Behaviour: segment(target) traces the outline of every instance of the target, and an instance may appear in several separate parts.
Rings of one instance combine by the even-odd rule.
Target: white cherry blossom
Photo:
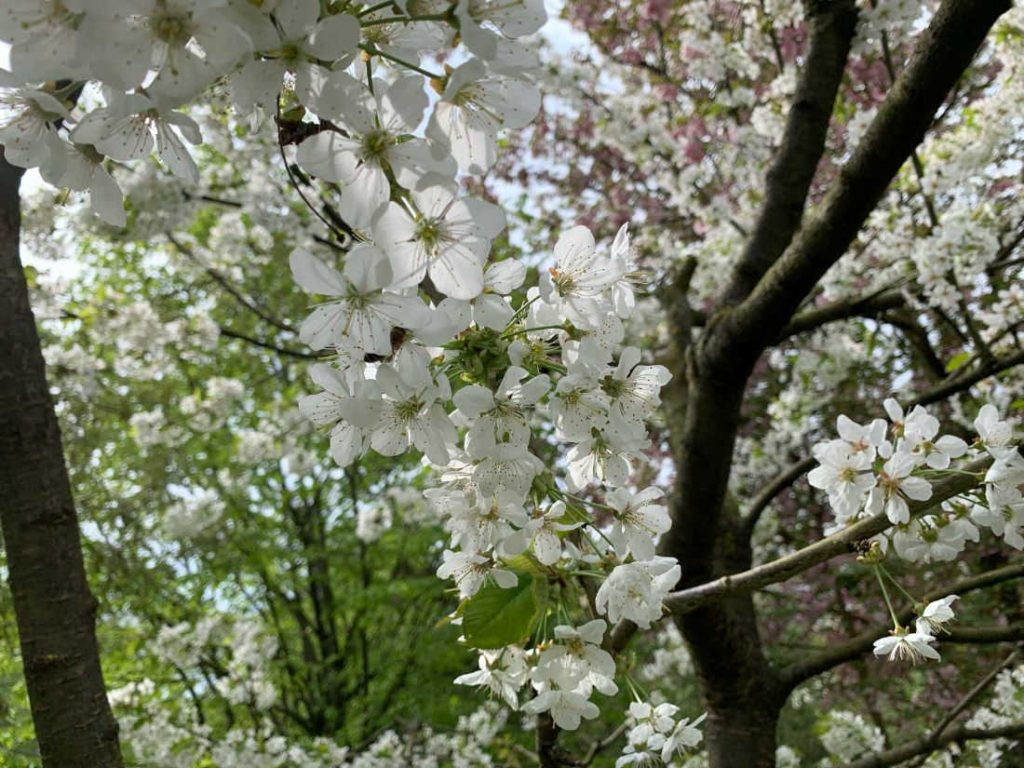
[[[389,86],[379,83],[375,95],[344,71],[328,75],[331,82],[312,106],[320,117],[331,120],[332,126],[305,139],[298,147],[295,159],[303,169],[323,180],[341,184],[340,207],[349,223],[358,228],[368,228],[375,215],[392,195],[388,172],[394,174],[399,184],[413,189],[427,173],[453,177],[455,169],[435,160],[423,140],[407,137],[419,124],[428,102],[421,78],[414,76],[401,77]]]
[[[478,385],[470,385],[457,391],[453,399],[461,414],[473,423],[466,436],[466,451],[475,458],[480,458],[492,451],[499,442],[519,447],[527,447],[531,431],[526,420],[526,409],[534,405],[550,389],[550,379],[545,373],[523,382],[529,373],[519,366],[509,366],[495,392]]]
[[[417,210],[415,217],[395,202],[389,203],[374,225],[375,240],[391,259],[395,288],[418,285],[428,274],[436,289],[455,299],[473,299],[483,291],[483,266],[492,241],[505,227],[504,213],[498,207],[474,198],[457,198],[454,192],[443,186],[434,186],[411,194]]]
[[[555,265],[540,277],[541,297],[580,329],[594,329],[600,326],[604,302],[602,295],[621,277],[622,264],[610,258],[596,254],[594,236],[586,227],[576,226],[562,233],[554,247]]]
[[[321,18],[317,0],[283,0],[274,6],[275,25],[271,28],[280,35],[276,41],[258,40],[274,54],[271,58],[254,57],[232,76],[231,85],[232,101],[241,113],[248,114],[256,105],[268,110],[274,106],[285,74],[290,71],[294,74],[295,90],[303,104],[312,105],[318,92],[323,85],[324,74],[317,62],[332,63],[354,52],[360,38],[360,25],[355,17],[347,13],[338,13]]]
[[[468,685],[484,687],[504,700],[511,709],[518,709],[518,692],[528,680],[528,668],[522,648],[515,646],[507,646],[501,649],[481,651],[478,660],[479,670],[456,677],[454,683],[458,685]]]
[[[951,607],[952,603],[958,599],[958,595],[949,595],[943,598],[928,603],[916,620],[916,629],[918,634],[927,635],[935,635],[945,630],[945,624],[953,620],[954,613]]]
[[[304,249],[295,249],[290,258],[291,269],[296,282],[308,291],[327,296],[335,296],[341,299],[316,307],[303,323],[300,332],[300,339],[314,349],[351,344],[366,352],[388,357],[392,354],[391,331],[396,326],[412,330],[423,324],[427,317],[426,307],[418,297],[400,295],[382,290],[392,282],[390,262],[380,250],[370,244],[358,244],[348,253],[342,273],[335,270]]]
[[[884,511],[891,522],[895,524],[907,523],[910,518],[907,498],[923,502],[932,496],[932,485],[922,478],[911,475],[916,467],[915,456],[909,452],[897,450],[885,464],[879,474],[876,485],[871,489],[866,507],[868,513],[874,515]]]
[[[535,556],[539,562],[545,565],[553,565],[560,559],[562,552],[562,544],[558,533],[574,530],[581,526],[583,522],[560,522],[565,519],[566,509],[564,502],[558,501],[553,504],[545,511],[537,510],[534,516],[526,525]]]
[[[940,654],[930,645],[935,642],[935,638],[930,634],[918,632],[911,632],[905,628],[899,628],[886,637],[874,641],[873,651],[876,656],[887,656],[889,661],[899,661],[908,660],[915,664],[923,658],[935,660],[940,660]]]
[[[538,89],[530,83],[514,78],[489,73],[482,60],[473,58],[457,67],[449,76],[444,90],[427,126],[427,136],[435,142],[435,158],[449,153],[455,157],[461,171],[481,174],[493,165],[497,156],[496,134],[500,128],[515,129],[523,127],[536,116],[540,106],[540,95]]]
[[[598,610],[606,615],[611,622],[615,623],[624,618],[632,621],[642,628],[648,627],[662,616],[664,600],[681,575],[680,566],[674,558],[659,556],[646,561],[627,563],[616,566],[599,588],[595,602]]]
[[[665,495],[661,489],[652,487],[635,494],[626,488],[619,488],[609,491],[604,498],[613,511],[614,521],[608,535],[616,549],[617,554],[624,559],[629,553],[637,560],[651,560],[655,554],[655,546],[659,536],[669,530],[671,523],[667,508],[663,503]]]
[[[808,481],[812,486],[826,491],[831,506],[836,514],[837,520],[841,525],[856,515],[861,508],[868,493],[876,481],[871,470],[871,455],[866,451],[851,451],[850,444],[843,440],[837,440],[817,444],[814,448],[814,456],[820,465],[809,472]]]

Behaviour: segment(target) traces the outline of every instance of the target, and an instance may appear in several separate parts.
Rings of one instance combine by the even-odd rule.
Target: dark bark
[[[738,365],[752,365],[763,350],[780,333],[798,307],[829,268],[845,253],[894,177],[923,138],[944,99],[971,62],[995,21],[1012,6],[1010,0],[948,0],[942,3],[863,138],[811,220],[800,231],[782,256],[769,268],[748,297],[731,312],[719,316],[717,333],[708,341],[722,353],[730,352]]]
[[[96,603],[87,584],[80,545],[78,525],[63,454],[58,424],[48,389],[43,358],[19,254],[19,185],[22,172],[0,159],[0,520],[28,690],[38,743],[45,768],[104,768],[123,765],[118,745],[117,726],[107,700],[94,629]]]
[[[683,588],[703,584],[727,574],[747,571],[753,562],[750,541],[738,509],[726,496],[743,394],[755,359],[737,361],[705,346],[707,338],[716,334],[715,316],[694,347],[688,344],[692,321],[685,299],[686,284],[680,282],[674,295],[667,295],[676,346],[669,352],[673,381],[664,394],[677,470],[671,505],[673,527],[662,542],[664,551],[680,560]],[[784,699],[774,673],[763,654],[751,593],[746,592],[724,596],[674,618],[691,650],[701,692],[709,713],[704,732],[713,768],[774,766],[776,721]],[[811,42],[780,150],[768,175],[766,202],[722,304],[730,305],[743,299],[787,246],[800,223],[807,192],[822,153],[826,133],[855,26],[856,10],[851,0],[810,6]]]
[[[767,175],[766,196],[757,221],[724,295],[725,303],[732,304],[741,301],[753,290],[765,272],[782,254],[789,245],[800,224],[808,193],[824,148],[835,99],[844,71],[857,20],[857,12],[853,0],[811,0],[806,3],[809,12],[810,44],[788,117],[781,145]]]
[[[704,726],[709,765],[742,768],[772,768],[775,764],[776,742],[776,725],[781,707],[781,701],[778,697],[754,690],[746,701],[731,704],[728,709],[718,710],[710,707]]]
[[[674,616],[691,651],[701,693],[708,711],[705,733],[712,768],[774,766],[776,721],[789,689],[765,659],[750,591],[735,591],[724,577],[750,571],[753,585],[760,569],[751,570],[750,528],[727,493],[745,389],[759,356],[782,335],[803,301],[831,265],[842,256],[895,175],[923,137],[943,99],[972,60],[993,23],[1010,6],[1009,0],[944,0],[864,138],[812,219],[800,226],[807,193],[824,148],[824,139],[853,33],[856,11],[852,1],[807,2],[812,39],[781,147],[768,176],[764,204],[726,292],[698,338],[690,344],[693,316],[687,311],[686,285],[681,282],[664,297],[674,340],[666,361],[674,376],[663,395],[677,470],[670,507],[673,525],[662,541],[663,552],[677,558],[682,566],[681,594],[696,593],[712,581],[723,589]],[[821,545],[846,548],[850,543],[832,541]]]

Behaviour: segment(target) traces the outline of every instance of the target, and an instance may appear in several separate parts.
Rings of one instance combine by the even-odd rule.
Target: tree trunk
[[[81,551],[78,526],[63,454],[58,424],[48,389],[43,358],[19,254],[19,185],[22,172],[0,158],[0,521],[28,691],[38,744],[45,768],[105,768],[123,765],[118,743],[117,726],[107,700],[94,629],[96,603],[87,584]]]
[[[739,703],[721,711],[710,710],[704,724],[705,740],[710,768],[775,768],[776,731],[779,709],[771,700],[760,701],[756,700]]]
[[[721,362],[698,347],[690,346],[690,314],[685,295],[693,265],[676,284],[676,300],[665,303],[673,333],[665,361],[674,377],[662,393],[676,473],[670,504],[673,526],[662,540],[662,551],[677,558],[682,567],[681,588],[705,583],[721,576],[750,569],[753,560],[750,540],[736,503],[727,491],[744,387],[754,361]],[[701,695],[708,714],[704,729],[710,768],[770,768],[775,765],[776,724],[786,696],[776,674],[764,656],[751,594],[741,593],[722,598],[695,611],[674,617],[691,653]]]

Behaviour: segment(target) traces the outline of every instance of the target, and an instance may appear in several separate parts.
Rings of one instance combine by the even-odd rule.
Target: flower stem
[[[370,45],[362,44],[358,47],[372,56],[376,55],[391,61],[434,80],[439,80],[443,79],[443,75],[429,71],[398,57]]]
[[[884,575],[915,605],[921,602],[907,591],[893,576],[883,565],[878,565]]]
[[[882,591],[884,599],[894,623],[894,629],[899,630],[901,626],[898,620],[890,599],[888,592],[883,581],[879,566],[875,564],[874,571],[877,579]]]

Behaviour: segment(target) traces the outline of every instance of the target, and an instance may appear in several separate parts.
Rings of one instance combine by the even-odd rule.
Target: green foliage
[[[529,573],[517,573],[518,580],[516,586],[506,589],[490,582],[466,602],[462,611],[463,629],[467,644],[475,648],[486,649],[497,648],[525,641],[546,605],[547,593],[547,581],[536,579]]]

